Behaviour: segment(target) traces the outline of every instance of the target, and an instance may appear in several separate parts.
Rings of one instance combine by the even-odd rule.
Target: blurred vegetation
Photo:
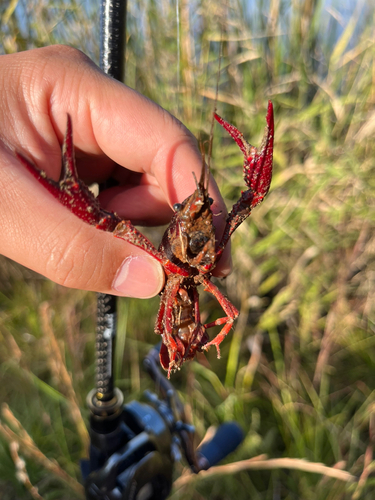
[[[234,273],[219,285],[242,312],[235,327],[222,346],[222,360],[217,360],[214,351],[187,365],[173,379],[201,438],[208,427],[235,418],[247,433],[244,444],[229,458],[236,462],[266,453],[270,461],[235,474],[177,484],[171,499],[295,499],[314,500],[373,499],[375,494],[373,450],[375,435],[375,261],[375,141],[375,7],[371,1],[276,0],[178,1],[179,25],[176,18],[176,4],[167,0],[129,0],[128,11],[127,83],[172,112],[203,140],[208,137],[218,78],[218,112],[234,124],[257,146],[262,135],[268,98],[274,102],[276,122],[275,172],[270,195],[233,237]],[[0,260],[0,401],[8,403],[11,413],[3,407],[3,420],[16,430],[21,422],[24,444],[17,453],[25,459],[30,485],[16,474],[17,456],[10,452],[7,439],[0,440],[0,499],[5,500],[40,498],[58,500],[80,498],[78,463],[88,439],[75,409],[79,404],[83,417],[88,417],[83,400],[94,382],[95,294],[64,289],[6,260]],[[12,0],[0,4],[2,54],[58,43],[74,45],[98,62],[99,38],[98,1],[54,0]],[[140,368],[140,359],[157,340],[152,331],[159,300],[138,301],[121,299],[117,367],[118,384],[128,400],[138,398],[150,382]],[[214,127],[213,172],[229,207],[238,197],[242,184],[241,153],[219,127]],[[212,319],[220,313],[213,297],[202,295],[203,314]],[[72,379],[72,387],[56,362],[57,350]],[[68,477],[60,474],[34,451],[39,450]],[[314,465],[324,463],[333,474],[321,474]],[[301,470],[299,458],[307,460]],[[289,458],[289,463],[271,461]]]

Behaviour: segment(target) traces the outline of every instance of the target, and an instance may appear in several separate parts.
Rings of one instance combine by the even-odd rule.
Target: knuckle
[[[58,88],[64,89],[70,80],[67,76],[73,75],[76,82],[84,75],[88,72],[91,78],[98,69],[92,60],[78,49],[64,45],[53,45],[55,46],[45,47],[31,52],[30,58],[25,58],[22,70],[23,75],[27,74],[23,91],[27,95],[30,102],[34,102],[36,95],[38,99],[40,95],[49,95]]]
[[[70,62],[74,61],[78,63],[93,63],[88,56],[78,49],[67,45],[59,44],[39,49],[44,52],[41,52],[46,59],[52,59],[56,62],[56,58],[63,60],[69,60]]]

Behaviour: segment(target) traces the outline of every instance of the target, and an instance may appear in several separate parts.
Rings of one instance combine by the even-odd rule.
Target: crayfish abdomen
[[[193,359],[197,351],[201,351],[203,346],[208,342],[209,338],[205,328],[200,321],[199,298],[195,283],[191,282],[191,278],[180,280],[173,278],[167,281],[167,285],[162,293],[161,302],[155,328],[155,333],[162,335],[163,341],[160,352],[160,359],[162,367],[170,373],[170,372],[180,368],[183,363],[189,359]],[[166,311],[170,312],[169,304],[172,303],[171,315],[172,317],[172,330],[169,335],[165,335],[166,331]],[[177,281],[178,289],[176,293],[170,285],[171,281]]]

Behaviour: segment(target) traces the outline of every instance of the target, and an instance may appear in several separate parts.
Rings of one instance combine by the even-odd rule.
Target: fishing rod
[[[123,397],[122,392],[114,386],[114,360],[117,330],[117,297],[109,294],[99,293],[97,297],[97,323],[95,344],[96,348],[96,387],[87,395],[87,404],[90,410],[90,427],[93,434],[115,430],[122,413]],[[102,0],[100,10],[100,68],[107,74],[113,78],[123,82],[125,78],[126,11],[127,0]],[[105,184],[99,188],[103,189],[110,186],[111,179]]]
[[[124,405],[123,393],[114,385],[113,369],[117,326],[117,298],[113,295],[98,293],[96,344],[96,387],[87,395],[87,402],[90,412],[90,457],[80,462],[87,500],[164,500],[169,494],[172,487],[174,463],[184,457],[192,472],[197,473],[216,464],[237,448],[244,438],[238,423],[230,422],[221,425],[212,439],[195,450],[195,428],[188,423],[183,406],[173,385],[159,370],[159,358],[160,344],[152,349],[144,359],[143,366],[157,387],[160,396],[148,391],[144,393],[146,403],[134,401]],[[100,15],[101,44],[100,51],[100,67],[108,75],[123,82],[125,74],[126,14],[126,0],[102,0]]]

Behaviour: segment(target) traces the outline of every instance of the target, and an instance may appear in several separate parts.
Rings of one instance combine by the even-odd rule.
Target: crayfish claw
[[[268,192],[270,185],[272,174],[273,151],[274,135],[274,127],[273,106],[271,101],[269,101],[266,119],[267,124],[265,130],[260,149],[253,146],[245,140],[243,134],[235,127],[215,113],[214,117],[220,124],[231,136],[235,141],[244,155],[244,179],[246,184],[250,189],[254,195],[251,208],[257,205],[265,196]]]
[[[243,135],[236,127],[225,120],[216,113],[214,113],[214,117],[218,122],[231,136],[235,141],[241,150],[245,157],[249,154],[249,150],[253,147],[245,140]]]
[[[272,101],[269,101],[266,119],[267,124],[264,133],[259,153],[257,148],[251,146],[251,153],[246,159],[245,155],[244,170],[244,179],[246,184],[254,194],[254,198],[252,202],[251,208],[253,208],[263,200],[269,190],[272,174],[273,153],[274,135],[274,122]]]
[[[83,181],[78,178],[75,162],[72,123],[71,118],[68,114],[67,119],[67,126],[62,149],[62,169],[59,182],[57,182],[47,176],[45,172],[39,169],[21,154],[16,152],[16,156],[26,168],[38,181],[44,187],[63,205],[69,209],[72,213],[88,224],[93,225],[100,229],[108,231],[113,231],[116,226],[121,220],[116,214],[107,212],[101,208],[98,201]]]
[[[244,156],[244,179],[246,184],[249,189],[241,193],[241,196],[238,201],[233,207],[227,219],[226,224],[222,238],[217,247],[217,259],[221,257],[223,251],[231,236],[236,229],[250,214],[252,209],[262,201],[269,191],[272,175],[274,135],[274,128],[273,105],[269,100],[266,118],[267,123],[263,137],[260,149],[253,146],[245,140],[242,133],[235,127],[221,118],[215,112],[214,117],[233,138],[241,150]]]

